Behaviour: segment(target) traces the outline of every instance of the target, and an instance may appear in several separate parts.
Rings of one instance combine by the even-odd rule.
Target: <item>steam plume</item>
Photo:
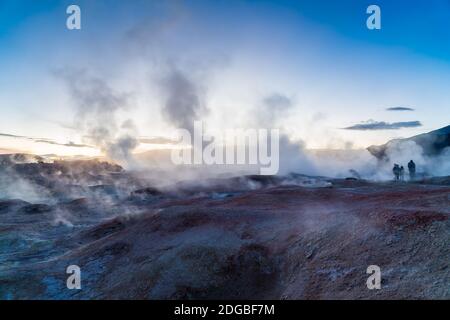
[[[192,80],[184,73],[177,69],[171,69],[167,76],[162,80],[161,85],[165,100],[164,105],[162,109],[162,113],[166,120],[180,128],[186,129],[192,132],[194,121],[200,118],[208,112],[208,109],[205,104],[203,99],[204,93],[197,83]]]
[[[130,94],[126,93],[117,92],[112,88],[101,78],[90,76],[85,70],[72,70],[66,69],[56,72],[57,76],[64,80],[67,86],[75,107],[76,113],[76,127],[85,134],[85,138],[92,144],[99,148],[103,153],[111,159],[116,161],[129,163],[132,158],[131,153],[137,146],[139,142],[135,137],[137,131],[132,121],[128,120],[119,125],[117,118],[117,113],[130,108]]]

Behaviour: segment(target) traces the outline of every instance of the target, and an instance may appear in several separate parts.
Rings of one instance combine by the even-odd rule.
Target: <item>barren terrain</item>
[[[33,202],[4,197],[0,202],[0,299],[305,299],[450,299],[450,178],[435,178],[412,183],[374,182],[352,179],[342,180],[296,175],[263,178],[250,176],[213,180],[203,184],[179,184],[177,188],[160,190],[113,165],[95,162],[49,164],[41,163],[3,164],[3,180],[14,172],[16,180],[38,189],[42,200]],[[70,265],[80,265],[82,290],[66,289],[66,268]],[[366,269],[370,265],[379,265],[382,273],[382,290],[368,290]]]

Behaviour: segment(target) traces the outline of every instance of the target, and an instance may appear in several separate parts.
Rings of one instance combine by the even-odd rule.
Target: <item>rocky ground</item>
[[[96,162],[62,163],[4,164],[0,176],[38,190],[41,195],[36,201],[13,199],[4,196],[0,203],[0,299],[319,299],[450,299],[450,178],[428,179],[413,183],[371,182],[356,179],[340,180],[295,175],[264,178],[253,176],[213,180],[199,184],[183,183],[172,189],[159,189],[125,172],[117,166]],[[382,275],[382,289],[368,291],[366,270],[369,265],[379,265]],[[77,264],[81,269],[81,290],[69,290],[66,286],[66,267]]]

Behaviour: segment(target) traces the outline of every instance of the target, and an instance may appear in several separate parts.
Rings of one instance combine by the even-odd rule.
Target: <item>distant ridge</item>
[[[37,162],[44,161],[44,158],[41,157],[36,155],[24,153],[13,153],[9,154],[0,154],[0,165],[12,164],[21,163],[33,163]]]
[[[375,146],[371,146],[367,148],[370,153],[379,159],[382,159],[386,157],[386,150],[388,146],[394,144],[407,141],[413,141],[422,147],[423,151],[425,155],[437,155],[442,152],[445,148],[450,146],[450,125],[440,129],[408,138],[404,139],[395,139],[390,141],[383,145]]]

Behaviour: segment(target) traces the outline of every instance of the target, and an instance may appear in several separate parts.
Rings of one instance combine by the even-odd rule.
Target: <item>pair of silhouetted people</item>
[[[394,164],[393,171],[395,181],[404,181],[404,171],[405,171],[404,167],[397,164]],[[408,162],[408,167],[410,180],[413,180],[415,177],[416,167],[414,162],[412,161],[414,160],[410,160],[409,164]]]

